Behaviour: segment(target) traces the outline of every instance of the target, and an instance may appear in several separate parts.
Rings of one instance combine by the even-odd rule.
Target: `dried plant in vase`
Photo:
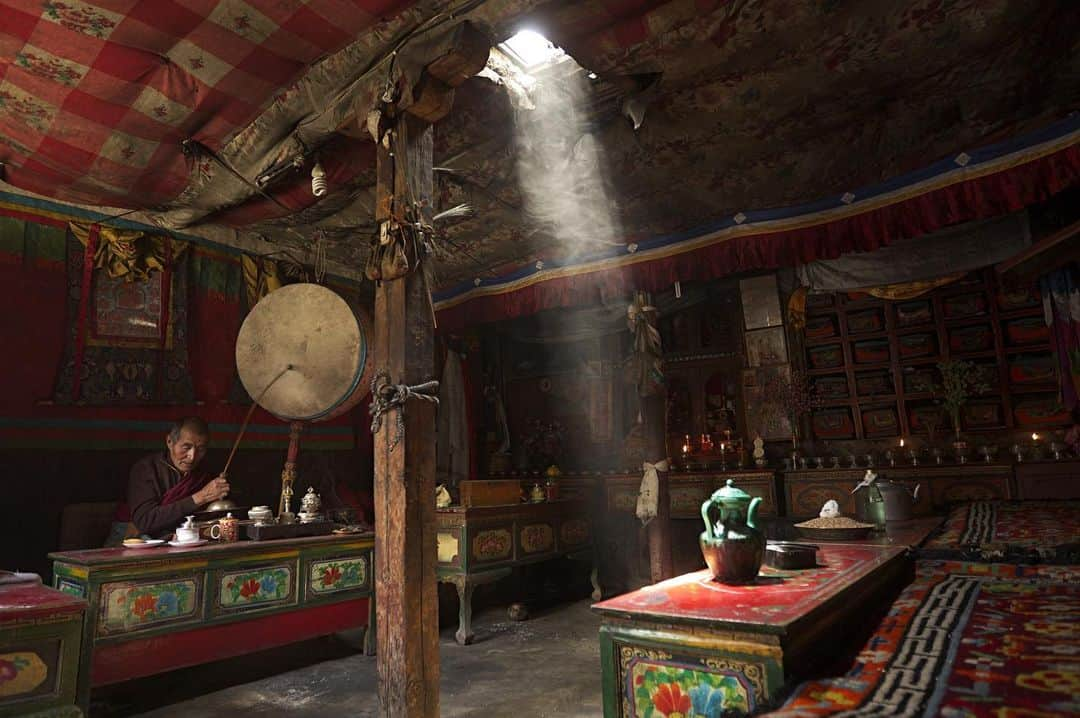
[[[546,421],[539,419],[531,419],[529,423],[529,432],[523,440],[524,449],[531,468],[539,470],[543,470],[552,465],[557,463],[561,457],[565,435],[565,429],[559,421]]]
[[[788,377],[778,373],[775,378],[767,387],[767,395],[773,397],[777,405],[782,408],[790,423],[792,432],[793,451],[797,452],[799,437],[799,422],[801,417],[809,415],[811,411],[821,405],[820,397],[811,390],[806,374],[793,368]]]
[[[935,393],[940,397],[943,406],[949,415],[955,432],[957,445],[962,444],[960,436],[961,427],[960,422],[961,409],[968,401],[971,395],[989,392],[989,385],[983,382],[975,364],[969,361],[957,360],[948,360],[936,364],[942,376],[942,385],[935,387]]]

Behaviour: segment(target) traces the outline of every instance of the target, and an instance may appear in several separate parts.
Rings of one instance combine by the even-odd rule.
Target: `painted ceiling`
[[[1080,16],[1073,3],[1020,0],[736,0],[674,0],[409,2],[402,0],[0,0],[0,155],[4,182],[18,189],[68,202],[133,210],[164,227],[191,233],[222,226],[281,245],[306,262],[318,229],[333,265],[361,270],[373,229],[374,146],[360,123],[391,83],[409,87],[426,63],[443,52],[456,25],[467,20],[497,44],[525,25],[538,28],[579,63],[586,96],[579,131],[590,133],[615,233],[609,241],[626,243],[687,230],[739,212],[800,204],[899,176],[961,151],[1040,129],[1076,111],[1080,97]],[[434,127],[437,209],[468,202],[474,215],[448,223],[436,265],[436,280],[442,287],[588,248],[588,237],[575,246],[539,221],[518,180],[523,143],[514,129],[529,119],[506,83],[485,72],[456,89],[453,110]],[[329,193],[317,199],[310,190],[310,170],[317,157],[328,173]],[[590,218],[597,206],[566,210]],[[629,115],[645,116],[635,130]]]

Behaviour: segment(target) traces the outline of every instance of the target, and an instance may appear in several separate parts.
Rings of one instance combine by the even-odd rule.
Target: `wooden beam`
[[[379,715],[389,718],[433,718],[439,715],[438,607],[435,568],[435,405],[413,398],[405,406],[404,435],[394,447],[397,430],[396,411],[387,414],[374,440],[375,468],[375,574],[377,657]],[[374,358],[377,370],[388,370],[392,382],[416,385],[431,379],[434,373],[434,341],[426,272],[422,266],[399,280],[381,282],[376,289]],[[399,117],[392,128],[396,139],[389,148],[379,143],[376,221],[389,219],[392,204],[413,200],[430,210],[432,185],[432,131],[429,125],[408,114]]]
[[[448,49],[443,55],[428,62],[419,78],[413,86],[413,103],[403,109],[408,112],[430,123],[436,122],[448,114],[453,104],[454,89],[479,72],[485,67],[490,52],[491,40],[471,23],[466,21],[459,24],[452,31],[453,35]],[[347,136],[361,138],[368,135],[365,118],[351,113],[343,121],[336,131]],[[357,108],[366,113],[368,108]]]
[[[458,25],[454,30],[454,37],[449,52],[428,64],[425,69],[426,73],[441,81],[450,87],[457,87],[482,70],[486,65],[490,52],[491,40],[471,23],[466,21]]]
[[[1056,269],[1068,262],[1080,260],[1080,220],[1036,242],[1026,249],[1014,256],[997,264],[995,268],[998,275],[1008,275],[1019,280],[1031,280]]]

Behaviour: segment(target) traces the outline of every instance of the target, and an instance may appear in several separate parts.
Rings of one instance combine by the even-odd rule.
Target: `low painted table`
[[[41,585],[36,575],[30,579],[14,579],[4,572],[0,572],[9,583],[0,584],[0,717],[17,716],[39,718],[81,717],[86,703],[77,704],[77,684],[80,645],[86,601]]]
[[[883,595],[900,588],[911,567],[904,547],[822,544],[816,569],[784,571],[763,567],[755,584],[731,587],[713,581],[707,570],[683,575],[594,605],[592,609],[601,615],[600,642],[605,718],[642,718],[673,713],[720,715],[720,709],[751,714],[778,696],[784,683],[804,673],[818,656],[833,654],[867,607],[880,605]]]
[[[471,602],[474,586],[507,577],[515,567],[563,557],[592,563],[593,600],[601,597],[593,551],[592,528],[587,501],[573,499],[533,503],[475,507],[454,506],[438,509],[436,515],[438,546],[437,575],[439,581],[454,584],[459,596],[459,627],[454,637],[460,645],[470,644],[474,636],[471,627]]]
[[[352,628],[373,625],[372,555],[373,535],[350,535],[208,544],[195,547],[116,548],[53,553],[55,588],[86,600],[89,606],[82,636],[79,695],[87,698],[90,688],[255,651]],[[373,630],[366,631],[365,648],[372,646]]]

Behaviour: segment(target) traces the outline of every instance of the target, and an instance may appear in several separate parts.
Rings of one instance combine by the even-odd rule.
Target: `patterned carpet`
[[[1039,718],[1080,714],[1080,567],[988,564],[936,561],[919,561],[916,580],[900,595],[845,677],[804,683],[781,709],[769,715],[787,718],[818,716],[893,716],[965,718]]]
[[[997,561],[1012,563],[1043,563],[1080,564],[1080,501],[976,501],[954,507],[939,533],[919,551],[920,558],[948,560]]]

